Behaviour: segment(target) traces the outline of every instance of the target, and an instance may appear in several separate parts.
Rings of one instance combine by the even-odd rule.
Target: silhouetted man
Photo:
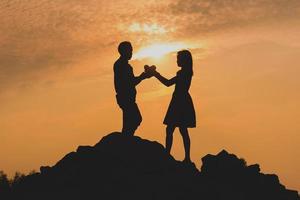
[[[131,43],[126,41],[120,43],[118,47],[118,51],[120,55],[119,59],[114,63],[114,84],[116,92],[116,96],[117,102],[123,113],[123,124],[122,133],[133,137],[135,131],[141,123],[142,119],[139,109],[136,103],[136,86],[143,80],[150,77],[151,75],[144,72],[139,76],[137,77],[134,76],[133,69],[131,65],[127,62],[132,58],[132,53],[133,49]]]

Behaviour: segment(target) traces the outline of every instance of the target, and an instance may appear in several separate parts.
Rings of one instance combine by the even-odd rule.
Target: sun
[[[154,58],[158,59],[167,54],[173,52],[175,52],[182,49],[187,48],[187,47],[188,46],[183,43],[162,43],[158,44],[152,44],[148,46],[142,48],[135,53],[133,59],[153,58]]]

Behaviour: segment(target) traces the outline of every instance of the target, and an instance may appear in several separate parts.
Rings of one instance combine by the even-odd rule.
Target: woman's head
[[[177,63],[179,67],[182,67],[182,69],[187,71],[191,73],[192,75],[193,73],[193,63],[192,56],[190,52],[191,51],[186,50],[182,50],[177,53]]]

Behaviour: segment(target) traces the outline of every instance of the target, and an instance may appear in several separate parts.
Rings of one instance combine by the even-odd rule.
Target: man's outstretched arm
[[[151,75],[144,72],[139,75],[141,76],[134,77],[134,84],[137,85],[143,80],[151,77]]]

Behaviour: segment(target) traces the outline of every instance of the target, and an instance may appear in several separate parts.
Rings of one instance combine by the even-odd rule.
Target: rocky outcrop
[[[112,133],[102,138],[101,141],[94,146],[79,146],[77,150],[68,154],[52,167],[40,167],[40,173],[38,173],[27,176],[12,188],[12,192],[10,198],[17,199],[51,199],[55,200],[62,199],[96,199],[113,200],[118,199],[145,200],[159,199],[163,200],[188,199],[197,199],[216,200],[220,199],[237,200],[264,200],[268,199],[277,200],[300,200],[297,192],[286,189],[279,181],[278,177],[275,175],[264,174],[260,172],[259,164],[247,166],[245,161],[232,154],[230,154],[224,150],[216,155],[207,155],[202,158],[202,163],[201,172],[196,168],[194,164],[188,164],[177,161],[167,153],[161,144],[136,137],[128,137],[118,133]]]

